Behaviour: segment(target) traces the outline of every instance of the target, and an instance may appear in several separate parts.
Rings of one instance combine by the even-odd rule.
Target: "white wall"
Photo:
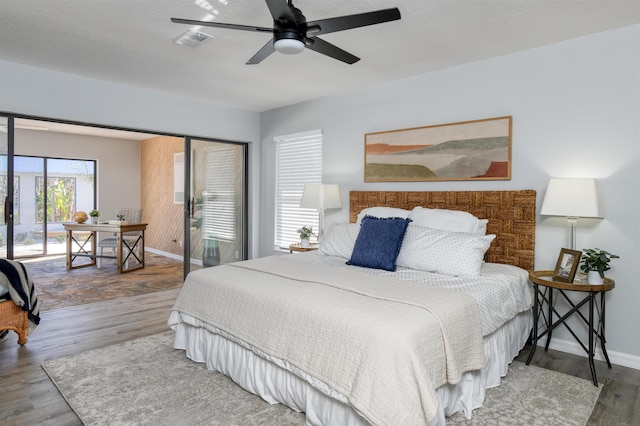
[[[249,142],[249,255],[254,258],[257,253],[257,215],[252,212],[258,211],[259,199],[258,185],[260,162],[259,113],[224,107],[209,103],[157,92],[4,61],[0,61],[0,112],[20,114],[148,131],[152,133],[164,133],[214,138],[222,140]],[[107,194],[101,193],[101,198]]]
[[[540,206],[549,177],[593,177],[599,179],[605,205],[605,220],[580,220],[576,248],[601,247],[622,257],[613,262],[609,276],[616,280],[617,287],[607,296],[607,348],[613,362],[640,369],[640,335],[634,329],[640,322],[640,286],[635,268],[640,262],[639,188],[640,182],[640,26],[637,25],[381,85],[374,88],[274,110],[262,114],[261,135],[263,144],[261,190],[263,194],[260,254],[265,255],[273,253],[274,136],[321,128],[324,132],[324,182],[341,184],[343,206],[348,206],[348,190],[445,190],[536,189]],[[493,117],[513,115],[513,172],[511,181],[409,183],[363,183],[364,133]],[[536,239],[536,269],[553,269],[561,247],[567,247],[568,228],[563,218],[539,218]],[[551,345],[570,352],[584,353],[562,329]],[[348,209],[327,213],[327,223],[348,221]],[[575,329],[583,332],[587,328],[578,323]]]
[[[135,141],[50,132],[16,129],[15,134],[15,155],[44,156],[59,158],[68,158],[92,160],[97,160],[97,176],[98,208],[101,212],[102,220],[115,219],[116,209],[122,207],[140,207],[140,151],[139,142]]]

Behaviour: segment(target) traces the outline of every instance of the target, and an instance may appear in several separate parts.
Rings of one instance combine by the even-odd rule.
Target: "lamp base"
[[[570,247],[568,247],[572,250],[575,250],[576,244],[576,227],[578,219],[578,217],[568,217],[566,218],[570,226]]]
[[[319,244],[323,241],[324,237],[324,210],[319,210],[319,229],[317,237],[317,241]]]

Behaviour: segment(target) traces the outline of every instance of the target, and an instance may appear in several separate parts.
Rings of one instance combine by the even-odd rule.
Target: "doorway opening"
[[[66,234],[62,231],[63,223],[73,221],[73,212],[99,210],[100,221],[114,219],[117,208],[139,207],[143,209],[143,222],[147,222],[146,251],[180,260],[183,264],[185,276],[192,267],[201,267],[183,259],[199,259],[204,266],[213,266],[211,259],[216,260],[217,252],[212,246],[218,246],[220,263],[247,259],[247,174],[248,143],[174,135],[43,118],[0,113],[0,140],[5,147],[0,156],[5,165],[0,172],[0,195],[6,195],[8,211],[14,214],[0,228],[0,248],[8,258],[19,258],[57,255],[66,249]],[[174,203],[174,182],[160,183],[156,176],[169,176],[173,180],[173,158],[177,152],[185,155],[184,203]],[[152,149],[152,156],[142,157],[143,146],[163,148],[161,154]]]

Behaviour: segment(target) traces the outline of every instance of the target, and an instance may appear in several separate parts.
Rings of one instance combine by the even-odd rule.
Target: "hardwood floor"
[[[171,307],[180,289],[174,289],[142,295],[42,312],[40,325],[29,338],[28,343],[21,348],[17,343],[17,335],[11,331],[9,340],[0,344],[0,382],[2,386],[0,401],[0,425],[82,425],[80,421],[67,404],[41,367],[43,362],[122,342],[168,330],[167,321]]]
[[[0,425],[81,425],[79,421],[40,366],[43,362],[126,341],[167,330],[166,321],[179,289],[175,289],[90,304],[57,309],[43,312],[41,323],[24,347],[17,346],[17,335],[11,332],[9,341],[0,344],[0,382],[2,386],[0,401]],[[598,362],[597,369],[599,379],[604,386],[596,406],[587,425],[623,426],[640,425],[640,371],[615,365],[610,371],[603,362]],[[546,353],[539,348],[532,363],[538,366],[591,380],[586,358],[551,350]],[[524,362],[529,351],[526,347],[517,359]],[[549,419],[549,425],[553,424],[553,419]]]
[[[640,370],[614,365],[609,369],[604,361],[596,361],[596,371],[599,384],[604,385],[597,402],[587,424],[589,426],[635,426],[640,425]],[[550,349],[546,353],[542,347],[538,347],[531,363],[533,365],[586,379],[592,380],[587,358]],[[526,362],[529,352],[529,346],[526,346],[515,360]]]

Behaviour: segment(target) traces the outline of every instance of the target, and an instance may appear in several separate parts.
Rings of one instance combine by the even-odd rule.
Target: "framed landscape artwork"
[[[427,181],[479,180],[511,180],[511,156],[512,116],[494,118],[365,134],[365,182],[404,182]]]

